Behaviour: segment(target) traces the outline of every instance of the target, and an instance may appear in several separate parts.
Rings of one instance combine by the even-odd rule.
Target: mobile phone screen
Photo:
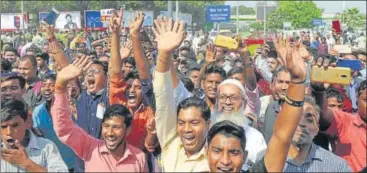
[[[58,16],[58,12],[54,9],[52,9],[48,14],[46,18],[44,20],[47,24],[52,25],[54,24]]]

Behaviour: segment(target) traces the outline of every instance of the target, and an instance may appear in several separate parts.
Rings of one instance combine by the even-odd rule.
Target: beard
[[[215,110],[212,114],[211,123],[213,125],[216,123],[227,120],[241,127],[245,127],[249,124],[249,120],[247,118],[244,113],[244,107],[242,107],[237,111],[229,113],[219,112],[217,108]]]

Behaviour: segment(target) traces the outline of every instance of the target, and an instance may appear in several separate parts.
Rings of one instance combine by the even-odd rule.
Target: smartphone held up
[[[55,8],[52,8],[48,14],[47,14],[46,18],[45,18],[40,22],[50,25],[54,25],[57,19],[60,14]]]

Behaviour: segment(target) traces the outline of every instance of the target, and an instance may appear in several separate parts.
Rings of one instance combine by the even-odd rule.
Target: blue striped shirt
[[[288,156],[284,167],[284,172],[352,172],[351,168],[350,168],[345,160],[326,150],[314,144],[312,144],[310,153],[304,163],[300,164],[297,164],[289,157]],[[265,151],[262,152],[258,154],[262,157],[257,157],[262,159],[263,155],[264,157]]]

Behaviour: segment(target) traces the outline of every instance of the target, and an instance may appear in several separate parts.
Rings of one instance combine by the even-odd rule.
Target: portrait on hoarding
[[[77,24],[73,22],[73,19],[71,15],[70,14],[66,14],[65,18],[67,23],[64,25],[64,29],[76,29],[77,28]]]

